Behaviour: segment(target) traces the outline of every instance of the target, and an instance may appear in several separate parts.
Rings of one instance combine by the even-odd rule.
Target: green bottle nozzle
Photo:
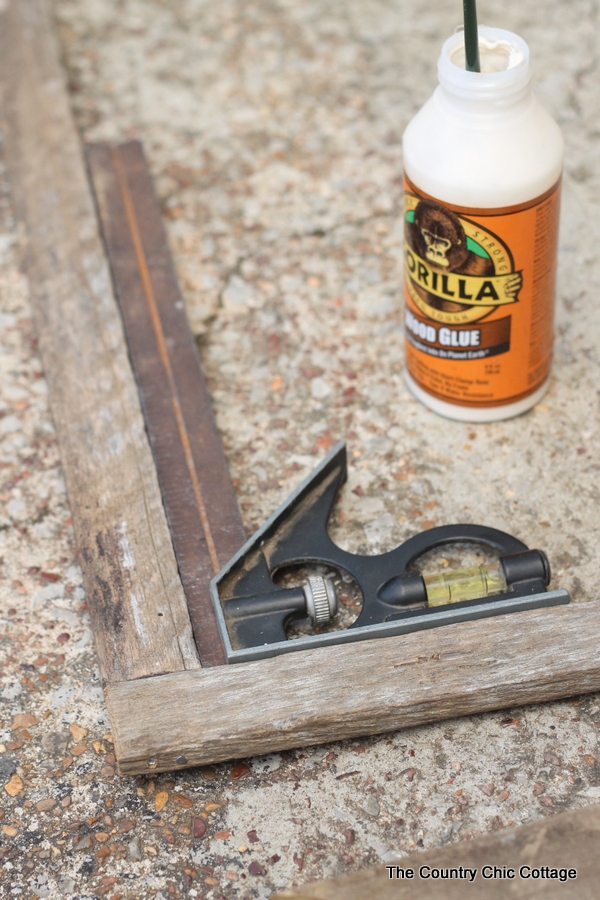
[[[463,0],[464,16],[464,26],[466,69],[468,71],[477,72],[481,71],[479,52],[478,31],[477,19],[476,0]]]

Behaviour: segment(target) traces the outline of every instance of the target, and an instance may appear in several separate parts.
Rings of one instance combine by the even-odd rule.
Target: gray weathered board
[[[132,773],[172,769],[363,734],[377,733],[449,717],[600,690],[600,605],[596,603],[516,614],[482,624],[468,623],[430,632],[305,652],[239,666],[200,667],[144,423],[78,139],[71,115],[45,0],[7,0],[0,13],[0,81],[7,157],[21,231],[40,345],[60,447],[120,771]]]
[[[24,253],[41,356],[46,374],[90,610],[103,680],[108,683],[197,667],[199,663],[136,388],[132,374],[78,138],[71,115],[48,12],[44,0],[11,0],[0,13],[0,79],[6,153],[17,216],[24,236]]]
[[[372,900],[487,900],[597,900],[600,893],[600,858],[597,849],[600,832],[600,805],[594,805],[587,808],[549,817],[537,822],[491,835],[404,858],[394,863],[396,867],[414,870],[414,879],[390,878],[387,868],[380,866],[349,875],[273,894],[271,900],[361,900],[368,897]],[[521,867],[575,869],[578,877],[563,882],[546,878],[521,877]],[[434,869],[457,869],[461,867],[478,870],[474,880],[456,878],[448,879],[420,878],[419,871],[423,866],[427,875]],[[514,878],[483,878],[483,869],[487,866],[514,870]],[[523,874],[530,874],[526,868]]]

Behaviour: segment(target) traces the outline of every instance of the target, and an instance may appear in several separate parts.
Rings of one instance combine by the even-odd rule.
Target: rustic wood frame
[[[35,318],[58,438],[120,772],[126,774],[174,769],[364,734],[374,734],[456,716],[600,690],[600,602],[519,613],[480,623],[467,623],[405,636],[295,653],[269,660],[201,669],[129,358],[78,137],[71,114],[45,0],[9,0],[0,11],[0,80],[7,158],[24,250]]]

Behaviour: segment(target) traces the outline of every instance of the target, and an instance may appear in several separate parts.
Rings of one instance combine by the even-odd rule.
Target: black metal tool
[[[238,662],[332,644],[393,635],[517,611],[569,603],[570,597],[566,590],[547,591],[551,569],[543,551],[529,549],[523,542],[499,530],[471,524],[441,526],[416,535],[391,552],[376,556],[361,556],[344,551],[331,541],[326,527],[335,498],[346,477],[346,444],[340,443],[211,582],[211,593],[228,662]],[[332,580],[319,575],[309,577],[303,586],[284,589],[275,583],[272,576],[285,567],[300,564],[322,564],[353,576],[362,592],[363,604],[359,617],[349,628],[287,640],[286,626],[295,619],[310,619],[316,627],[327,623],[335,616],[337,603]],[[416,559],[433,548],[452,543],[475,543],[499,552],[499,563],[424,576],[410,569]]]

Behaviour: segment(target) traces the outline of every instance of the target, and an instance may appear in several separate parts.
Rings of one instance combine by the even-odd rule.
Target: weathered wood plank
[[[476,900],[565,900],[598,900],[600,879],[600,856],[597,849],[600,836],[600,805],[594,805],[584,809],[553,816],[528,825],[509,829],[493,835],[406,857],[393,865],[415,871],[412,880],[390,879],[386,868],[380,865],[354,874],[272,894],[271,900],[362,900],[439,900],[462,900],[466,897]],[[474,880],[421,878],[419,872],[421,866],[439,869],[469,868],[478,870]],[[577,870],[577,878],[564,881],[521,876],[521,867],[525,867],[524,875],[542,867]],[[485,879],[481,871],[487,866],[514,869],[514,878]]]
[[[163,770],[218,761],[367,734],[373,734],[469,714],[580,694],[600,689],[600,603],[591,603],[511,614],[482,622],[465,623],[410,635],[304,651],[257,662],[162,676],[137,682],[112,685],[107,692],[109,711],[117,733],[116,752],[122,774]],[[134,722],[131,718],[131,709],[139,711]]]
[[[210,580],[246,541],[245,533],[191,329],[188,322],[151,177],[140,142],[134,141],[113,147],[106,144],[88,146],[86,155],[96,196],[101,225],[123,319],[130,356],[140,394],[157,473],[202,666],[226,664],[210,592]]]
[[[51,407],[57,431],[77,541],[103,679],[108,682],[180,670],[199,665],[190,623],[122,330],[77,135],[71,116],[45,0],[9,0],[0,11],[0,79],[7,157],[18,217],[25,237],[25,255],[41,355],[48,382]]]

